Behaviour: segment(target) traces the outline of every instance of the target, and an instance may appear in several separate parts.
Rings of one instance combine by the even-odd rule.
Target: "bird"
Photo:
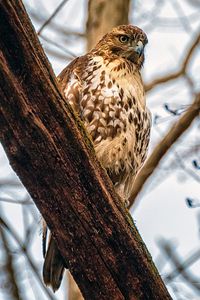
[[[143,66],[145,57],[144,50],[148,40],[144,31],[138,27],[130,25],[121,25],[114,28],[102,37],[95,47],[86,54],[76,58],[62,71],[58,77],[58,82],[66,100],[81,119],[93,143],[96,155],[101,164],[107,172],[114,186],[115,191],[119,196],[123,203],[127,206],[131,191],[136,175],[143,164],[146,158],[150,136],[151,120],[151,114],[146,104],[145,90],[141,75],[141,70]],[[55,292],[59,287],[61,283],[65,266],[64,261],[61,256],[53,238],[50,237],[47,252],[44,250],[45,260],[43,268],[43,277],[45,284],[51,286]],[[44,248],[45,249],[47,227],[45,225],[44,236]]]

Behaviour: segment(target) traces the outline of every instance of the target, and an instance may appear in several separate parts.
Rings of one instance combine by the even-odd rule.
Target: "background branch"
[[[58,13],[63,7],[66,3],[68,0],[63,0],[54,11],[51,15],[44,23],[38,31],[38,35],[42,34],[41,33],[44,29],[52,20]]]
[[[152,81],[152,82],[146,84],[145,87],[146,92],[148,92],[158,85],[161,84],[165,83],[178,78],[185,75],[189,62],[197,46],[199,45],[200,41],[200,33],[198,29],[198,32],[194,40],[189,43],[191,45],[184,58],[181,65],[177,71],[173,72],[163,76],[160,76]]]
[[[97,1],[93,0],[89,0],[88,5],[88,18],[86,26],[87,46],[88,51],[101,39],[103,35],[110,31],[114,27],[124,24],[128,24],[128,18],[129,12],[130,0],[115,0],[109,1],[105,0]],[[111,16],[112,13],[112,18]]]
[[[34,262],[29,253],[27,252],[26,245],[24,245],[20,238],[12,226],[9,224],[8,223],[2,215],[1,213],[0,215],[0,226],[7,230],[10,235],[12,236],[19,246],[22,252],[30,266],[40,286],[44,292],[48,297],[51,300],[55,300],[55,298],[52,293],[52,292],[47,289],[44,285],[42,279]],[[19,299],[21,300],[20,297]]]
[[[196,261],[199,257],[199,252],[195,254],[191,262],[191,257],[186,263],[182,263],[173,246],[169,243],[163,240],[164,241],[160,241],[160,246],[161,246],[164,253],[168,258],[170,261],[176,268],[176,274],[178,274],[182,276],[186,281],[187,282],[198,292],[200,292],[200,288],[199,277],[194,277],[187,269],[192,262]],[[174,273],[170,274],[165,277],[167,282],[172,281],[175,275]]]
[[[154,149],[152,153],[141,170],[137,176],[132,188],[132,192],[129,201],[131,206],[135,201],[137,196],[142,189],[145,183],[155,170],[158,165],[160,161],[167,152],[171,147],[177,140],[188,128],[194,119],[198,116],[200,109],[200,94],[197,94],[196,98],[189,108],[171,128],[165,136],[161,141]]]
[[[12,298],[12,300],[22,300],[23,298],[20,292],[16,278],[18,277],[17,274],[14,264],[14,260],[12,255],[11,252],[10,247],[6,233],[4,232],[4,228],[3,228],[0,223],[0,236],[2,241],[2,245],[4,258],[4,264],[2,269],[4,270],[4,276],[6,276],[5,288],[6,286],[7,288],[8,293],[7,291],[8,296]],[[0,205],[0,207],[2,211],[2,207]]]

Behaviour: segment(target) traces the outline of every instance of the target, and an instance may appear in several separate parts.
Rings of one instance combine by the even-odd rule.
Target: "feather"
[[[109,33],[105,35],[91,51],[85,55],[77,58],[68,65],[61,73],[58,77],[58,82],[67,102],[71,105],[75,112],[78,113],[93,141],[97,157],[103,166],[107,171],[114,185],[116,191],[119,195],[124,203],[126,203],[134,180],[146,157],[149,142],[151,121],[150,113],[146,106],[145,93],[140,71],[144,61],[144,51],[138,54],[137,47],[134,53],[134,45],[140,45],[144,48],[147,42],[146,34],[138,27],[130,25],[123,25],[115,28]],[[55,290],[59,287],[63,275],[64,263],[55,243],[51,237],[45,260],[43,272],[44,282]],[[120,35],[126,35],[126,43],[121,42]],[[46,240],[46,232],[45,230],[44,241]]]

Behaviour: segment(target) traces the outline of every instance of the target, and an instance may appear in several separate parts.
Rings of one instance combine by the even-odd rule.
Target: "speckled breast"
[[[137,172],[145,158],[149,141],[150,129],[150,115],[145,103],[145,99],[143,86],[139,72],[136,72],[131,65],[127,67],[122,61],[105,63],[102,57],[94,57],[92,61],[88,63],[88,68],[83,74],[82,78],[84,83],[84,87],[82,93],[82,98],[80,102],[81,112],[81,116],[85,123],[87,129],[93,139],[97,156],[108,172],[118,174],[124,172],[124,173],[132,171]]]

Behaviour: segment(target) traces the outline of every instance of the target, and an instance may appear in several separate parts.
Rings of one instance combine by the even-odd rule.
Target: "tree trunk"
[[[51,231],[65,262],[86,299],[116,300],[120,299],[171,299],[134,224],[118,198],[106,173],[100,166],[96,159],[92,145],[81,124],[76,118],[60,92],[54,75],[42,49],[21,1],[9,0],[0,1],[0,138],[12,166],[29,192]]]
[[[110,1],[104,0],[89,0],[88,7],[88,18],[86,27],[87,35],[87,49],[90,50],[99,40],[102,36],[113,28],[119,25],[128,24],[128,18],[129,12],[130,0],[114,0]]]

